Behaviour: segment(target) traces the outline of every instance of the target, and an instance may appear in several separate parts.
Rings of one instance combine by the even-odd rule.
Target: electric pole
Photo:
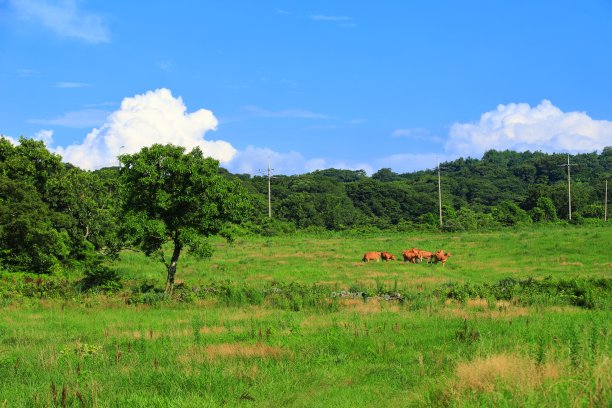
[[[605,183],[605,190],[604,209],[604,221],[607,221],[607,217],[608,199],[608,180],[606,180]]]
[[[268,212],[269,218],[272,218],[271,203],[271,175],[270,160],[268,160],[268,167],[267,171],[268,177]]]
[[[271,185],[272,171],[275,170],[270,167],[270,160],[268,159],[267,173],[268,183],[268,217],[272,219],[271,200]],[[258,174],[262,174],[263,176],[264,170],[259,169],[261,170],[258,170]]]
[[[443,223],[442,212],[441,189],[441,184],[440,165],[438,157],[437,160],[437,169],[438,183],[439,213],[439,217],[440,225],[442,228]]]
[[[571,195],[571,179],[570,166],[574,165],[570,163],[570,157],[568,153],[567,160],[567,164],[561,165],[561,166],[565,167],[566,165],[567,169],[568,179],[568,213],[569,221],[573,220],[572,219]]]

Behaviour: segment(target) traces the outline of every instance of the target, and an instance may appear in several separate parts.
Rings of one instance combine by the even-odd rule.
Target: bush
[[[434,291],[434,296],[453,299],[463,303],[472,298],[490,298],[507,301],[512,300],[525,305],[541,304],[554,305],[571,305],[588,309],[609,309],[612,305],[612,297],[610,293],[612,286],[612,279],[575,279],[554,281],[549,277],[542,280],[538,280],[531,278],[519,281],[512,278],[505,278],[493,284],[474,285],[470,284],[458,285],[453,283],[444,285]]]
[[[99,264],[91,267],[86,270],[85,275],[81,282],[82,288],[84,291],[97,289],[103,292],[114,292],[119,290],[123,287],[121,282],[121,278],[116,270],[104,265]]]

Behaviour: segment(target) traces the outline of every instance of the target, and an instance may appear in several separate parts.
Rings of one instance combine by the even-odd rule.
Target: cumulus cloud
[[[269,161],[276,174],[296,174],[304,171],[304,167],[306,160],[300,153],[293,151],[285,153],[280,153],[268,148],[249,146],[245,149],[237,152],[231,161],[226,166],[231,172],[238,173],[246,173],[254,175],[267,171],[267,165]]]
[[[53,134],[53,130],[44,129],[34,134],[33,139],[43,141],[43,143],[47,146],[49,146],[52,142]]]
[[[563,112],[547,100],[543,100],[540,104],[532,108],[526,103],[499,105],[496,110],[482,114],[479,121],[474,123],[456,123],[451,126],[445,151],[460,155],[477,157],[489,149],[503,150],[508,149],[520,151],[530,150],[534,151],[579,153],[600,150],[604,147],[612,145],[612,122],[604,120],[594,120],[583,112]]]
[[[4,134],[0,134],[0,138],[3,138],[9,141],[11,144],[16,145],[18,144],[18,141],[15,139],[9,136]]]
[[[81,10],[77,0],[71,0],[53,1],[45,0],[12,0],[11,3],[16,11],[18,16],[25,20],[33,21],[38,23],[62,37],[76,38],[89,43],[106,43],[110,42],[110,36],[108,28],[103,20],[100,16]]]
[[[66,160],[84,169],[94,169],[117,164],[117,155],[137,152],[143,147],[158,143],[184,146],[189,150],[197,146],[207,155],[213,157],[223,163],[228,162],[236,154],[236,150],[229,142],[204,140],[204,134],[210,130],[215,130],[218,122],[210,110],[200,109],[192,113],[188,113],[181,97],[175,98],[168,89],[163,88],[123,99],[119,109],[108,116],[104,125],[91,131],[82,143],[54,149]]]
[[[321,158],[315,158],[307,159],[300,153],[293,151],[285,153],[280,153],[268,148],[264,148],[249,146],[244,150],[237,152],[233,159],[226,166],[232,173],[247,173],[253,175],[262,174],[267,171],[267,165],[269,160],[271,166],[274,170],[274,174],[290,175],[295,174],[300,174],[330,168],[357,170],[365,170],[368,174],[372,173],[372,168],[369,164],[363,163],[349,163],[342,161],[331,161]]]

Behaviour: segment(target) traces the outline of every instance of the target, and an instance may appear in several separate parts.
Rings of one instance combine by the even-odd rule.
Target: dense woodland
[[[275,218],[288,222],[298,228],[322,228],[336,230],[351,228],[394,228],[405,230],[424,228],[439,228],[437,174],[435,170],[398,174],[384,167],[369,177],[362,171],[329,169],[296,176],[277,176],[272,179],[272,209]],[[533,222],[555,222],[568,219],[567,155],[554,154],[490,150],[481,159],[463,158],[451,162],[441,163],[441,185],[443,202],[444,230],[453,231],[483,229]],[[572,220],[579,223],[594,219],[602,219],[604,215],[605,180],[610,179],[612,168],[612,147],[607,147],[600,153],[579,154],[571,157],[572,195]],[[267,177],[253,177],[238,175],[255,197],[259,214],[267,214]]]
[[[102,264],[125,247],[136,247],[152,253],[167,241],[174,241],[176,259],[184,245],[207,255],[211,249],[194,237],[220,234],[230,238],[236,234],[277,234],[303,229],[313,232],[328,230],[372,231],[387,229],[406,231],[441,228],[445,231],[478,230],[533,223],[564,222],[568,219],[568,207],[566,155],[535,152],[487,151],[481,159],[465,158],[441,164],[444,224],[440,228],[438,214],[437,173],[433,170],[398,174],[385,167],[370,176],[363,171],[330,169],[294,176],[275,176],[272,180],[272,219],[268,218],[268,177],[231,174],[212,160],[178,150],[148,151],[149,156],[127,155],[121,159],[124,167],[107,168],[91,172],[82,170],[61,161],[61,157],[48,151],[41,141],[22,138],[17,146],[0,138],[0,266],[3,270],[44,273],[77,266],[93,274],[103,268]],[[600,222],[604,215],[605,180],[610,179],[612,168],[612,147],[606,147],[602,152],[571,156],[572,194],[572,223]],[[142,160],[161,162],[164,154],[172,156],[182,164],[160,170],[159,166],[143,167]],[[195,210],[201,200],[215,204]],[[177,215],[189,213],[188,217],[178,224]],[[203,191],[200,196],[190,197],[198,187]],[[168,169],[180,169],[178,176]],[[157,221],[144,222],[146,217]]]

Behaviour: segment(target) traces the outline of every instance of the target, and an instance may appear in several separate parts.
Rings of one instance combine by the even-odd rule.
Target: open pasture
[[[164,271],[162,264],[132,252],[124,253],[118,268],[126,283],[123,291],[111,295],[93,294],[74,298],[5,300],[0,313],[0,406],[136,406],[182,407],[223,406],[487,406],[609,406],[612,400],[610,289],[612,227],[552,227],[484,233],[447,234],[307,235],[238,238],[232,245],[216,240],[214,258],[200,262],[186,255],[179,263],[177,275],[184,292],[216,283],[264,291],[273,288],[283,291],[292,283],[326,294],[324,301],[298,304],[271,302],[267,298],[234,300],[220,296],[196,296],[185,302],[174,301],[127,305],[125,300],[143,282],[163,287]],[[550,275],[552,280],[599,282],[597,287],[584,286],[594,300],[583,304],[532,294],[502,300],[492,294],[462,298],[440,295],[450,285],[491,285],[508,278],[541,280]],[[399,261],[365,263],[360,260],[366,251],[387,251],[401,258],[401,251],[414,247],[432,250],[441,248],[453,254],[446,266],[404,263]],[[384,289],[385,293],[400,292],[404,298],[400,301],[373,295]],[[342,298],[333,293],[367,291],[372,297],[350,294]]]

